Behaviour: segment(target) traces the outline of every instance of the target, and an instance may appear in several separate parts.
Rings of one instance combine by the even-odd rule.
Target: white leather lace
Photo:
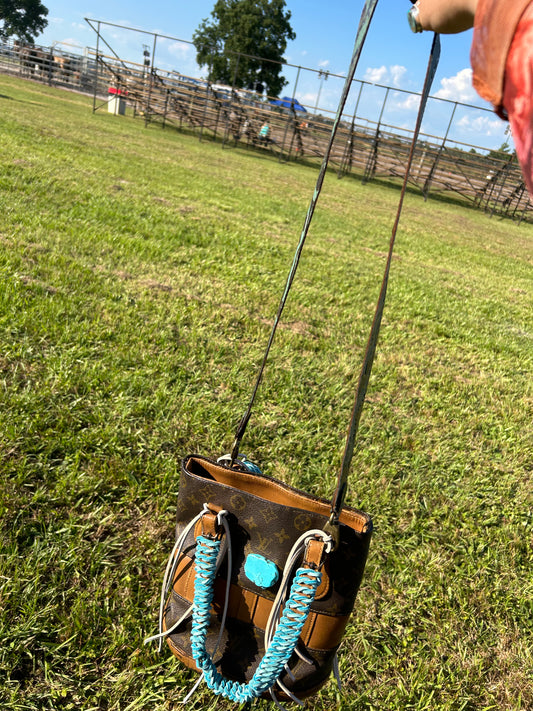
[[[271,644],[289,592],[291,578],[295,568],[303,556],[308,542],[313,539],[320,538],[326,543],[326,554],[331,551],[333,543],[332,538],[319,529],[312,529],[303,534],[294,544],[287,558],[278,592],[274,600],[267,622],[264,636],[265,652]],[[159,615],[159,633],[143,640],[145,644],[156,640],[160,643],[157,650],[161,651],[163,639],[171,634],[192,615],[192,603],[184,613],[170,628],[163,630],[164,612],[173,584],[180,557],[188,535],[195,525],[209,509],[205,503],[201,512],[191,520],[177,539],[169,557],[164,575],[161,593]],[[232,552],[231,539],[227,517],[227,511],[221,511],[217,516],[217,522],[224,527],[224,541],[217,563],[217,572],[227,555],[229,572],[232,568]],[[220,630],[213,654],[215,654],[220,644],[225,627],[229,602],[229,595],[231,583],[231,575],[227,575],[224,605],[220,625]],[[282,693],[300,706],[305,705],[278,679],[276,683]],[[202,674],[181,703],[187,703],[203,680]],[[294,651],[303,662],[310,664],[314,663],[304,655],[297,645]],[[273,686],[269,691],[272,699],[278,709],[284,710],[276,696]],[[340,686],[337,658],[335,655],[334,666],[335,675]],[[290,678],[295,679],[287,664],[284,670]]]

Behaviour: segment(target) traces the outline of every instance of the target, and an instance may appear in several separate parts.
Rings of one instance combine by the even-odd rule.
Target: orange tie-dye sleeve
[[[503,103],[509,118],[514,142],[518,158],[529,193],[533,198],[533,3],[528,6],[523,14],[516,29],[506,62],[503,97]]]

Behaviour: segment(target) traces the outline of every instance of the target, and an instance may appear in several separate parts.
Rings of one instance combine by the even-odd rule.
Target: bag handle
[[[212,691],[233,701],[241,703],[249,701],[260,696],[274,685],[292,655],[321,581],[322,575],[320,571],[304,565],[298,568],[291,585],[289,597],[270,643],[251,680],[246,684],[227,679],[219,673],[213,660],[206,648],[206,639],[211,616],[211,609],[214,593],[214,584],[217,568],[217,560],[221,546],[221,539],[199,535],[196,539],[195,574],[191,637],[192,655],[208,686]]]
[[[428,97],[440,57],[440,35],[435,34],[433,40],[417,118],[403,180],[399,203],[392,231],[383,279],[359,378],[342,461],[331,505],[330,519],[326,529],[338,543],[339,517],[344,501],[357,432],[375,355],[384,308],[394,245],[417,141]],[[367,0],[363,9],[351,63],[341,97],[329,141],[321,167],[312,199],[306,215],[304,225],[282,296],[255,384],[247,409],[239,424],[231,452],[229,466],[233,467],[239,455],[239,447],[248,423],[278,325],[292,285],[310,225],[321,190],[333,144],[362,49],[375,8],[378,0]]]
[[[438,64],[440,56],[440,41],[439,34],[434,34],[425,81],[405,172],[397,212],[392,231],[384,274],[367,345],[356,391],[355,400],[348,431],[344,453],[331,506],[330,527],[338,527],[338,521],[346,493],[347,484],[357,431],[374,360],[385,303],[389,276],[394,246],[415,149],[428,97]]]
[[[238,426],[230,456],[231,461],[229,466],[233,466],[238,457],[240,443],[245,433],[271,348],[295,275],[322,187],[334,141],[363,47],[374,12],[378,0],[366,0],[361,16],[355,42],[350,66],[344,86],[328,143],[321,166],[314,191],[304,222],[300,238],[272,328],[248,406]]]

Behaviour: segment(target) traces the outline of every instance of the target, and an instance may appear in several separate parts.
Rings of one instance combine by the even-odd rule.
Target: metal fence
[[[21,77],[45,83],[51,86],[67,87],[89,92],[93,90],[96,65],[96,60],[87,48],[81,55],[78,48],[57,42],[53,47],[23,44],[15,40],[0,44],[0,69],[2,73],[17,75]]]
[[[286,64],[283,71],[292,71],[293,79],[285,101],[232,86],[219,86],[200,78],[156,67],[156,57],[159,35],[143,32],[152,38],[144,59],[137,62],[121,58],[111,45],[106,29],[118,26],[99,21],[87,20],[95,32],[96,47],[76,54],[71,47],[58,44],[50,48],[9,43],[0,46],[0,70],[26,78],[91,94],[93,98],[93,111],[104,109],[119,116],[128,113],[146,122],[196,133],[200,140],[218,140],[224,148],[239,146],[270,153],[281,161],[321,162],[330,135],[334,112],[319,106],[320,93],[327,79],[330,95],[336,82],[340,91],[345,78],[334,74]],[[518,220],[533,221],[533,208],[515,156],[460,142],[454,138],[454,126],[466,113],[489,114],[486,109],[432,97],[428,108],[438,115],[443,129],[440,137],[421,132],[409,181],[427,197],[431,195],[450,194],[477,207]],[[355,79],[352,93],[356,100],[351,113],[343,116],[332,151],[330,164],[340,177],[352,174],[366,182],[379,178],[389,180],[403,176],[412,132],[393,124],[398,103],[417,105],[419,94]],[[312,106],[296,99],[310,75],[319,83],[317,98]],[[124,27],[124,31],[141,32]]]

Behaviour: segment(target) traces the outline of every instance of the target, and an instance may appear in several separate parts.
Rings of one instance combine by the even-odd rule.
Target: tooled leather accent
[[[210,511],[204,513],[201,518],[196,524],[194,528],[194,537],[196,538],[200,535],[202,535],[212,539],[216,539],[220,538],[221,534],[220,526],[218,525],[217,516],[222,509],[222,507],[210,503],[206,505]]]
[[[328,595],[330,588],[330,580],[328,572],[326,568],[324,557],[324,551],[325,545],[324,541],[318,539],[309,541],[304,558],[303,563],[308,564],[312,567],[321,571],[322,575],[322,579],[315,593],[315,600],[319,600],[323,599]]]
[[[258,497],[282,505],[316,513],[329,518],[330,512],[330,503],[313,497],[303,492],[298,491],[284,484],[273,479],[226,468],[206,458],[195,456],[189,456],[183,465],[190,476],[203,478],[199,471],[193,471],[190,465],[194,463],[204,470],[215,481]],[[340,521],[360,533],[366,532],[370,524],[370,518],[362,512],[344,507],[341,513]]]

